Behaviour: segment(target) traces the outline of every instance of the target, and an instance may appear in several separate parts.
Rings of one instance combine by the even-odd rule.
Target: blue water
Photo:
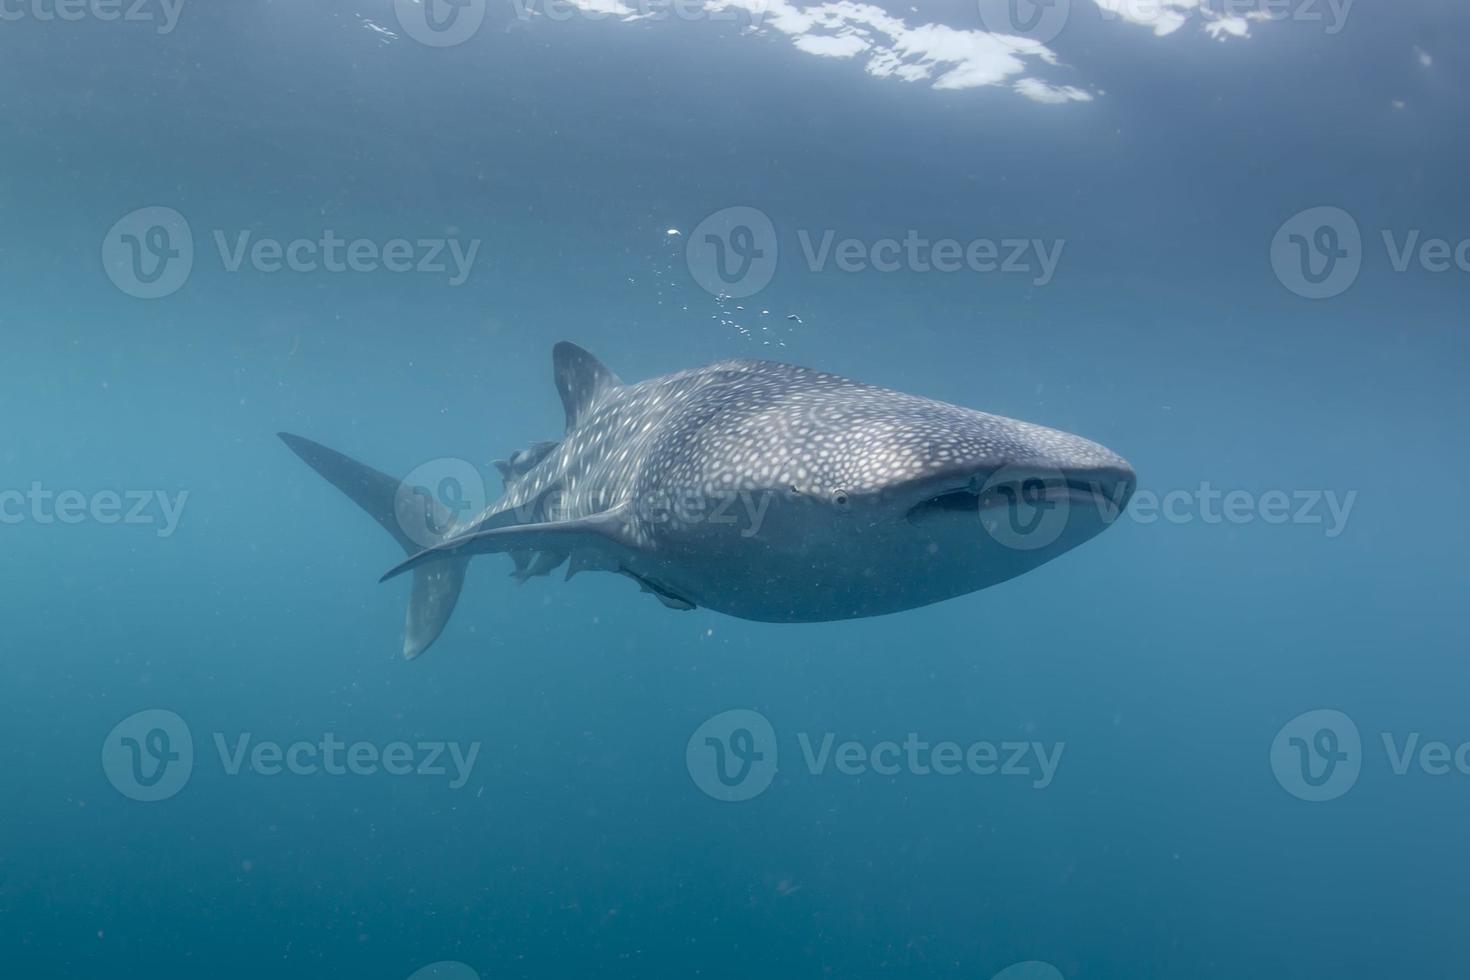
[[[7,609],[0,676],[0,977],[345,978],[464,978],[989,978],[1018,963],[1006,980],[1464,977],[1468,776],[1464,594],[1467,283],[1452,250],[1470,236],[1465,177],[1470,12],[1439,0],[1355,4],[1336,33],[1305,18],[1249,23],[1249,37],[1214,38],[1199,10],[1163,36],[1074,0],[1066,28],[1000,83],[935,88],[947,68],[899,53],[923,78],[884,76],[872,10],[823,34],[877,46],[851,58],[815,56],[771,22],[528,16],[497,0],[463,44],[419,44],[389,0],[187,2],[176,20],[50,19],[30,0],[0,10],[0,327],[4,336],[0,490],[74,494],[90,508],[70,523],[9,496],[0,540]],[[781,359],[1085,435],[1127,456],[1148,493],[1234,491],[1353,502],[1346,520],[1151,520],[1136,511],[1074,553],[996,588],[892,617],[792,627],[666,609],[616,575],[510,582],[505,558],[479,558],[446,636],[419,661],[399,658],[406,583],[374,584],[402,552],[274,438],[298,431],[398,476],[442,457],[470,461],[498,489],[490,461],[562,431],[549,348],[567,338],[633,381],[733,356]],[[437,273],[230,270],[214,233],[226,238],[480,241],[467,281]],[[811,770],[801,748],[828,734],[869,748],[887,740],[1065,744],[1053,778]],[[1019,238],[1065,243],[1054,274],[811,269],[800,241]],[[461,787],[451,776],[231,771],[219,750],[251,743],[449,743],[479,752]],[[722,300],[699,287],[684,248],[702,219],[729,206],[759,209],[779,236],[775,277],[754,296]],[[780,764],[765,792],[738,804],[711,798],[685,758],[696,728],[731,708],[758,712],[777,734]],[[1272,238],[1294,214],[1324,205],[1352,216],[1361,271],[1340,295],[1306,299],[1272,265]],[[187,219],[195,254],[188,280],[156,300],[129,295],[111,228],[137,209],[161,207]],[[114,725],[150,708],[176,714],[194,754],[186,785],[155,803],[119,789]],[[983,31],[974,3],[892,6],[903,23]],[[1382,234],[1448,242],[1446,271],[1416,257],[1398,272]],[[1012,88],[1023,76],[1092,96],[1052,105]],[[138,521],[109,520],[108,494],[152,501]],[[179,751],[145,724],[136,744],[157,760]],[[181,507],[168,526],[157,493]]]

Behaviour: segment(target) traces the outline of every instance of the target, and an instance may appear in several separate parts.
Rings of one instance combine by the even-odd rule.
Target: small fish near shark
[[[503,497],[482,511],[458,517],[425,494],[405,493],[402,482],[303,437],[280,433],[287,446],[382,525],[410,556],[382,578],[414,573],[402,653],[412,660],[441,635],[459,598],[470,558],[505,553],[521,581],[570,565],[567,576],[590,569],[627,575],[667,607],[686,610],[701,606],[740,618],[769,622],[820,622],[888,614],[974,592],[1029,571],[1100,533],[1123,511],[1136,485],[1136,474],[1122,456],[1076,435],[777,362],[730,360],[636,383],[625,383],[584,349],[563,341],[553,350],[553,374],[567,417],[562,440],[539,442],[496,463],[506,485]]]

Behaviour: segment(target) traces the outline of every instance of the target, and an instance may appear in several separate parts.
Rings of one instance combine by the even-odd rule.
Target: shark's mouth
[[[1073,508],[1094,508],[1103,522],[1108,523],[1116,519],[1132,493],[1132,481],[1109,481],[1074,478],[1048,479],[1034,477],[975,486],[976,482],[929,497],[909,509],[907,516],[910,522],[920,524],[950,515],[973,516],[993,509],[1066,506]]]

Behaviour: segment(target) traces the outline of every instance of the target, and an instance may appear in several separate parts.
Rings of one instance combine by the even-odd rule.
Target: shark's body
[[[1136,478],[1123,458],[1080,437],[791,365],[760,361],[730,361],[626,385],[588,354],[570,343],[556,345],[554,373],[567,415],[567,431],[560,443],[540,443],[499,463],[506,494],[484,511],[452,522],[398,482],[306,439],[283,435],[289,446],[378,519],[412,556],[384,577],[416,571],[404,653],[414,658],[439,636],[457,600],[467,562],[474,554],[508,552],[520,579],[545,574],[570,560],[570,571],[605,570],[625,574],[674,609],[702,606],[747,619],[776,622],[837,620],[901,611],[984,588],[1039,565],[1103,530],[1127,502]]]

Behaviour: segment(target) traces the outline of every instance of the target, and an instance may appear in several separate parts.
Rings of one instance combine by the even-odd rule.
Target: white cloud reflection
[[[874,4],[840,0],[803,6],[790,0],[706,0],[703,7],[712,13],[739,13],[748,16],[758,30],[772,30],[790,37],[797,49],[822,57],[864,60],[864,70],[872,76],[928,83],[936,89],[952,90],[1004,84],[1026,78],[1034,65],[1056,65],[1056,57],[1045,45],[1030,39],[932,23],[912,24]],[[1072,96],[1058,98],[1060,90],[1039,82],[1018,91],[1041,101],[1070,101]]]
[[[753,34],[772,32],[788,37],[797,50],[819,57],[860,61],[868,75],[924,83],[942,91],[1002,85],[1033,101],[1052,105],[1092,101],[1096,93],[1074,84],[1060,84],[1040,76],[1070,70],[1060,65],[1054,52],[1041,41],[993,30],[965,28],[922,22],[915,24],[876,5],[855,0],[835,0],[806,4],[791,0],[677,0],[680,7],[723,19],[746,19]],[[1192,22],[1216,40],[1249,37],[1252,22],[1271,19],[1261,10],[1231,15],[1212,10],[1208,0],[1070,0],[1072,17],[1089,2],[1104,19],[1150,29],[1156,37],[1170,35]],[[639,10],[621,0],[565,0],[583,12],[634,20],[651,16],[647,5],[666,3],[671,0],[631,0]]]

